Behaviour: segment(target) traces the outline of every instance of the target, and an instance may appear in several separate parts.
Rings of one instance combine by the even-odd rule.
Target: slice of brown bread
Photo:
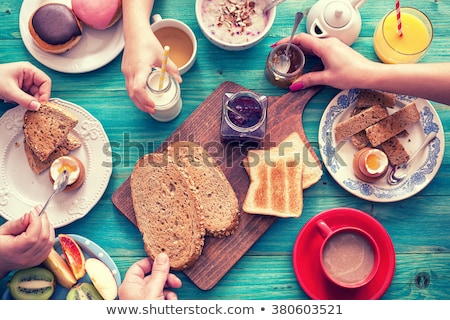
[[[391,165],[394,166],[401,165],[409,161],[410,157],[409,153],[406,150],[397,137],[393,137],[388,140],[382,143],[380,146],[386,154],[388,158]]]
[[[43,172],[50,167],[54,160],[62,156],[68,155],[72,151],[80,147],[81,147],[81,142],[74,134],[70,133],[66,138],[61,145],[60,145],[42,162],[31,149],[27,143],[24,143],[24,147],[26,156],[29,164],[34,173],[39,174]]]
[[[160,252],[164,252],[170,257],[170,265],[173,270],[183,270],[191,266],[200,256],[203,250],[205,230],[203,209],[198,197],[198,193],[191,178],[180,169],[167,154],[159,153],[152,153],[144,156],[137,161],[133,170],[130,181],[132,200],[138,228],[143,235],[144,248],[148,255],[154,259]]]
[[[366,135],[364,130],[352,135],[351,137],[351,141],[354,147],[360,150],[368,146],[370,143]]]
[[[50,101],[42,104],[38,111],[26,111],[24,115],[24,121],[23,130],[26,142],[30,148],[40,161],[45,161],[49,156],[66,138],[78,122],[77,118],[62,106],[54,102]]]
[[[389,116],[381,120],[375,124],[369,127],[365,130],[367,137],[374,148],[382,143],[395,136],[416,122],[420,119],[420,115],[414,102],[412,102]]]
[[[233,188],[224,174],[213,158],[199,145],[193,142],[185,141],[180,141],[172,143],[168,146],[167,151],[174,161],[187,175],[191,177],[198,192],[199,199],[204,209],[206,236],[223,237],[231,235],[238,226],[240,215],[238,200]]]
[[[395,105],[396,94],[378,91],[366,89],[361,89],[359,93],[358,99],[357,101],[356,108],[366,108],[370,107],[374,105],[379,105],[383,107],[389,108],[393,108]]]
[[[378,105],[375,105],[362,111],[354,115],[349,118],[342,121],[337,124],[334,129],[336,142],[342,141],[376,123],[382,119],[388,116],[388,114],[385,108]]]

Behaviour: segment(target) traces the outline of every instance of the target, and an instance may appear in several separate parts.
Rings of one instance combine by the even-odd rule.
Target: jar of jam
[[[266,133],[268,100],[266,96],[259,96],[251,92],[245,91],[234,93],[225,93],[223,97],[223,106],[220,132],[222,141],[225,142],[231,142],[235,141],[240,142],[254,142],[258,144],[263,141]]]
[[[272,49],[266,60],[266,64],[265,73],[266,77],[272,84],[282,88],[288,88],[293,82],[297,77],[301,75],[304,69],[305,62],[305,58],[304,54],[300,48],[294,44],[291,45],[288,51],[288,56],[290,63],[286,71],[282,69],[283,66],[280,62],[280,56],[285,54],[285,50],[288,44],[281,44]]]

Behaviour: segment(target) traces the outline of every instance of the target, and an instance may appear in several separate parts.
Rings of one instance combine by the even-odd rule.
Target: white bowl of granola
[[[276,13],[276,8],[274,7],[265,14],[263,14],[263,9],[271,0],[196,0],[196,17],[199,25],[205,37],[215,45],[225,50],[234,51],[245,50],[255,45],[263,39],[272,27]]]

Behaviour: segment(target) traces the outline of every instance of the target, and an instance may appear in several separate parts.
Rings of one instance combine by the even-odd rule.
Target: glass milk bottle
[[[180,93],[180,88],[179,84],[173,76],[165,72],[164,78],[161,78],[161,70],[154,68],[148,76],[147,79],[147,90],[155,104],[155,113],[150,115],[156,120],[163,122],[167,122],[172,120],[178,116],[181,111],[182,105],[182,101]]]

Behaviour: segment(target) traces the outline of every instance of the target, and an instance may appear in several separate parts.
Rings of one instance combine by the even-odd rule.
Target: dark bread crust
[[[70,8],[63,4],[55,3],[49,3],[38,8],[31,16],[28,22],[29,31],[34,41],[38,47],[46,52],[57,54],[63,53],[74,47],[81,39],[83,30],[81,22],[76,16]]]

